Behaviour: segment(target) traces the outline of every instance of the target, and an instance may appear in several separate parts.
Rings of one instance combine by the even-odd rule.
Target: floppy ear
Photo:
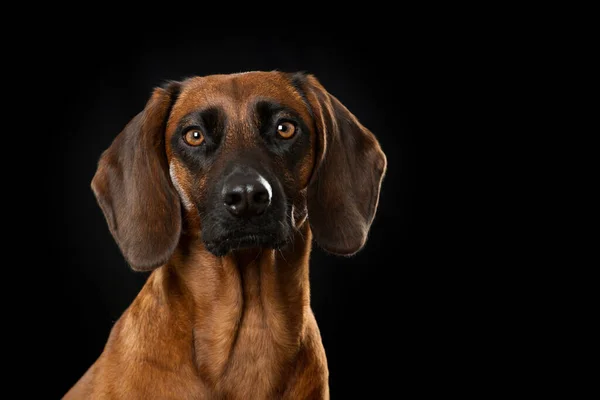
[[[180,200],[169,177],[164,141],[165,127],[172,106],[179,91],[180,83],[172,82],[165,89],[161,88],[155,89],[144,110],[131,120],[100,158],[97,170],[92,182],[92,189],[104,214],[111,232],[125,258],[135,271],[148,271],[166,262],[178,244],[181,228]]]
[[[364,246],[378,203],[381,183],[386,170],[387,163],[386,158],[375,136],[357,120],[355,116],[336,98],[327,92],[314,76],[309,75],[304,77],[308,88],[306,96],[312,110],[317,132],[317,148],[315,166],[308,189],[307,197],[309,222],[317,243],[328,252],[341,255],[352,255]]]

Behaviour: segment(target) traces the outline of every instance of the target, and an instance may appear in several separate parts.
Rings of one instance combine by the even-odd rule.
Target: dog
[[[155,88],[143,111],[133,118],[101,156],[91,186],[113,236],[128,264],[136,271],[152,271],[137,297],[114,325],[101,355],[63,399],[329,399],[328,366],[317,323],[310,307],[309,284],[309,256],[313,240],[328,253],[351,256],[363,248],[378,205],[380,189],[388,163],[376,137],[311,74],[274,71],[194,77]]]

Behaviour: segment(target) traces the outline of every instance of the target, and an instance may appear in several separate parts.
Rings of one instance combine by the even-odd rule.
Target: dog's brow
[[[299,113],[294,109],[272,100],[259,100],[253,106],[255,114],[261,126],[267,126],[275,114],[285,114],[291,117],[301,119]]]
[[[223,131],[226,121],[226,115],[223,109],[219,107],[208,107],[208,108],[197,110],[187,114],[182,118],[179,124],[182,128],[191,125],[200,125],[206,132],[219,133]]]

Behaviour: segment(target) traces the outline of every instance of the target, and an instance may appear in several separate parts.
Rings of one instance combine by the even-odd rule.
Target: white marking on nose
[[[270,201],[272,198],[272,188],[271,186],[265,178],[260,175],[259,174],[257,179],[259,183],[260,183],[264,186],[268,193],[268,197]]]
[[[185,192],[179,182],[174,171],[174,164],[171,163],[169,167],[169,171],[171,179],[176,189],[179,194],[183,204],[185,208],[189,211],[193,209],[193,204],[190,199]]]

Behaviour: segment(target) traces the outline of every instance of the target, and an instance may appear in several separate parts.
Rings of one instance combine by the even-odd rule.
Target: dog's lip
[[[260,233],[251,233],[253,234],[245,233],[239,234],[231,234],[223,237],[219,239],[213,241],[214,243],[235,242],[244,242],[249,241],[260,242],[268,240],[271,241],[276,241],[276,235],[272,234]]]
[[[269,246],[278,246],[282,244],[284,240],[278,239],[278,235],[266,233],[239,233],[237,234],[233,233],[211,241],[207,243],[213,246],[231,245],[235,247],[241,248]]]

